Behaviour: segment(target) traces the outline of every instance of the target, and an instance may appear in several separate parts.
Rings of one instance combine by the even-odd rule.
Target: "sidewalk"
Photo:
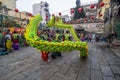
[[[107,46],[107,43],[103,42],[96,42],[96,45],[102,47],[109,48],[113,53],[119,57],[120,57],[120,46],[110,46],[112,47]]]
[[[110,48],[120,59],[120,46],[118,47],[112,47]]]
[[[120,56],[120,40],[116,40],[116,38],[112,43],[112,44],[117,45],[119,46],[113,46],[110,48],[119,58]]]

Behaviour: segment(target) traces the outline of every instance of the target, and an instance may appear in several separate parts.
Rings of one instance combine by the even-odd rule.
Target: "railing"
[[[96,1],[92,2],[82,3],[83,8],[85,6],[90,6],[92,4],[98,4],[98,1]]]
[[[94,21],[92,22],[66,22],[66,24],[80,24],[91,23],[104,23],[104,21]]]

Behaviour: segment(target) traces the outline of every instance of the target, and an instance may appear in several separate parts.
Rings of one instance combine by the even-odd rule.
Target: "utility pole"
[[[105,18],[104,20],[104,37],[105,35]],[[106,9],[106,3],[105,5],[105,11]],[[105,14],[104,15],[105,17]]]
[[[20,20],[20,24],[22,28],[22,21],[21,16],[21,12],[19,12]]]
[[[40,1],[40,13],[42,17],[42,3],[44,2]]]
[[[42,3],[44,2],[40,1],[40,14],[42,18]],[[42,31],[43,29],[43,23],[41,21],[40,25]]]

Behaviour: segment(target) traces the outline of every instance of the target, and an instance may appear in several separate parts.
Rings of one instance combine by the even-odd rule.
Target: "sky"
[[[48,2],[49,6],[49,8],[50,14],[54,14],[57,15],[60,11],[62,15],[70,15],[70,8],[72,8],[76,6],[76,0],[17,0],[17,9],[20,11],[26,11],[32,13],[33,13],[32,10],[32,8],[33,4],[38,3],[42,2],[40,1],[44,1]],[[81,0],[81,3],[82,5],[85,4],[96,2],[99,0]]]

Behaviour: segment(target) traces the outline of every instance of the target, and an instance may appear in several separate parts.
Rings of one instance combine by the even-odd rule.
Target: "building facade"
[[[110,7],[110,1],[112,0],[99,0],[99,5],[102,1],[104,4],[104,6],[98,8],[97,11],[98,9],[97,14],[98,12],[97,17],[99,19],[104,20],[104,17],[108,15],[105,14],[109,12],[108,11]],[[102,14],[102,16],[98,16],[101,14]]]
[[[16,0],[0,0],[1,4],[4,6],[8,7],[10,9],[14,10],[16,7]]]
[[[62,15],[61,18],[63,22],[68,22],[70,20],[68,15]]]
[[[33,15],[40,14],[41,8],[40,6],[42,5],[39,3],[35,4],[33,6]]]
[[[97,15],[98,19],[102,19],[104,22],[104,35],[107,35],[105,36],[109,35],[109,34],[114,32],[114,28],[116,27],[114,27],[118,22],[119,24],[120,18],[120,0],[99,0],[99,5],[102,1],[104,4],[104,6],[100,7],[99,6],[98,13],[98,17]],[[99,18],[99,13],[103,15],[100,17]]]
[[[78,17],[78,20],[76,20],[77,23],[90,22],[97,22],[98,21],[96,15],[97,17],[97,6],[98,2],[97,1],[89,3],[87,3],[83,5],[81,4],[80,0],[76,0],[76,7],[79,7],[77,9],[75,8],[71,8],[72,11],[72,9],[75,11],[71,14],[71,18],[75,17],[73,18]],[[93,8],[90,7],[93,6]],[[76,17],[75,15],[76,13]]]
[[[42,23],[44,26],[46,23],[50,18],[49,8],[49,4],[46,2],[42,2],[41,0],[41,3],[34,4],[33,7],[33,15],[40,14],[41,14],[43,20]]]
[[[32,17],[28,15],[30,14],[30,13],[23,11],[25,12],[21,12],[20,13],[19,8],[17,12],[15,11],[16,7],[16,0],[0,0],[0,27],[17,27],[18,26],[9,26],[9,25],[6,26],[6,24],[9,24],[10,21],[16,22],[16,24],[18,24],[22,27],[26,27],[30,18]]]

